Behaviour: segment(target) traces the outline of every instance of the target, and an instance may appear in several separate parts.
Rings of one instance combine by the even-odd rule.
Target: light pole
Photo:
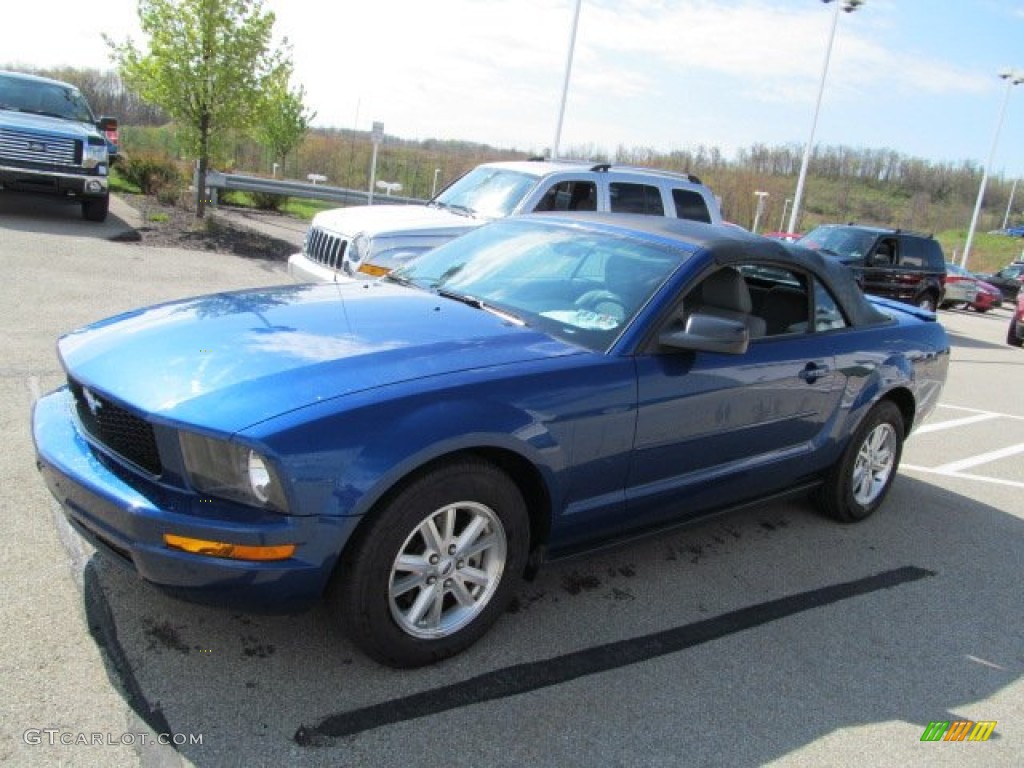
[[[575,42],[582,0],[576,0],[574,15],[571,31],[560,106],[555,135],[551,151],[551,159],[554,160],[558,157],[561,133],[574,54]]]
[[[441,172],[441,168],[435,168],[433,176],[432,190],[431,195],[431,200],[436,196],[439,177]]]
[[[758,190],[754,194],[758,197],[755,211],[755,215],[752,228],[752,232],[756,234],[757,232],[761,216],[764,208],[765,200],[769,195],[769,192]]]
[[[1013,183],[1002,225],[1003,230],[1007,229],[1012,206],[1017,186],[1018,179],[1015,179]]]
[[[796,232],[810,157],[813,147],[817,123],[834,40],[836,33],[840,10],[849,13],[855,11],[866,0],[843,0],[836,3],[832,24],[825,55],[809,137],[805,147],[800,169],[789,225],[787,231]],[[821,0],[827,4],[834,0]]]
[[[987,184],[990,167],[992,163],[1005,115],[1010,93],[1012,87],[1024,82],[1024,74],[1010,69],[999,73],[999,77],[1007,81],[1005,93],[998,116],[987,161],[984,167],[978,195],[974,209],[961,262],[961,267],[966,268]]]

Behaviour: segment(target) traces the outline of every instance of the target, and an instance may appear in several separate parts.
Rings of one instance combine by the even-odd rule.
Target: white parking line
[[[966,469],[998,460],[1024,452],[1024,443],[1023,443],[978,455],[957,461],[948,463],[934,468],[934,471],[954,474]]]
[[[902,463],[901,469],[959,479],[972,480],[1016,488],[1024,488],[1024,482],[980,475],[963,471],[968,469],[1024,453],[1024,442],[933,467]],[[936,408],[964,412],[972,415],[924,425],[914,431],[912,435],[926,434],[959,427],[963,427],[995,419],[1024,421],[1024,417],[981,409],[940,403]]]
[[[940,475],[945,477],[978,481],[1011,487],[1024,489],[1024,482],[1014,481],[1005,479],[960,472],[938,471],[938,469],[916,465],[901,463],[900,470],[906,470],[930,474]]]
[[[913,434],[918,435],[967,425],[999,418],[999,414],[987,413],[978,413],[976,415],[934,423],[927,424],[915,430]]]

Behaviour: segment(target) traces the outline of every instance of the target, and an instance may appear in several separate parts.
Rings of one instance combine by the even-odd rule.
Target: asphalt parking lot
[[[390,765],[615,766],[1021,765],[1024,761],[1024,617],[1020,588],[1024,545],[1024,410],[1019,393],[1024,353],[1003,344],[1010,313],[941,312],[954,346],[950,380],[937,411],[906,446],[901,474],[882,512],[861,525],[840,526],[822,518],[803,500],[758,507],[601,555],[550,566],[522,590],[509,614],[469,652],[434,667],[406,672],[381,668],[353,650],[323,607],[295,616],[256,616],[174,602],[94,554],[67,526],[35,471],[29,426],[32,399],[62,383],[53,343],[61,332],[135,306],[216,290],[288,282],[283,265],[212,253],[152,248],[109,241],[132,217],[119,207],[102,227],[80,221],[77,208],[5,208],[0,200],[0,310],[6,332],[0,374],[2,568],[5,598],[0,606],[0,762],[13,765],[152,766]],[[930,721],[996,721],[988,742],[921,742]]]

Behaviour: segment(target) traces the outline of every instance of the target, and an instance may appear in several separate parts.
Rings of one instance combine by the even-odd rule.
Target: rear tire
[[[82,201],[82,213],[84,218],[89,221],[98,222],[104,222],[108,214],[109,204],[109,196],[103,196],[105,197],[88,199]]]
[[[893,402],[885,400],[878,403],[867,415],[857,429],[840,459],[829,472],[823,485],[818,491],[817,500],[823,512],[843,523],[863,521],[881,506],[896,475],[901,457],[905,429],[902,414]]]
[[[519,585],[525,569],[529,547],[529,525],[526,505],[517,484],[495,466],[480,460],[468,459],[438,467],[408,484],[373,515],[343,553],[329,596],[339,620],[352,640],[368,656],[392,667],[418,667],[458,654],[478,640],[503,613]]]
[[[930,294],[925,294],[918,299],[917,306],[922,309],[925,309],[932,312],[936,311],[936,298]]]

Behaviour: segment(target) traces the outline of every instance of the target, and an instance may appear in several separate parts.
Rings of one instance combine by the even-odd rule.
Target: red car
[[[969,303],[970,308],[978,312],[983,313],[1002,306],[1003,300],[1002,292],[995,286],[981,279],[977,279],[977,292],[974,301]]]
[[[1018,296],[1015,309],[1010,321],[1007,337],[1007,343],[1013,346],[1020,347],[1024,346],[1024,293]]]

